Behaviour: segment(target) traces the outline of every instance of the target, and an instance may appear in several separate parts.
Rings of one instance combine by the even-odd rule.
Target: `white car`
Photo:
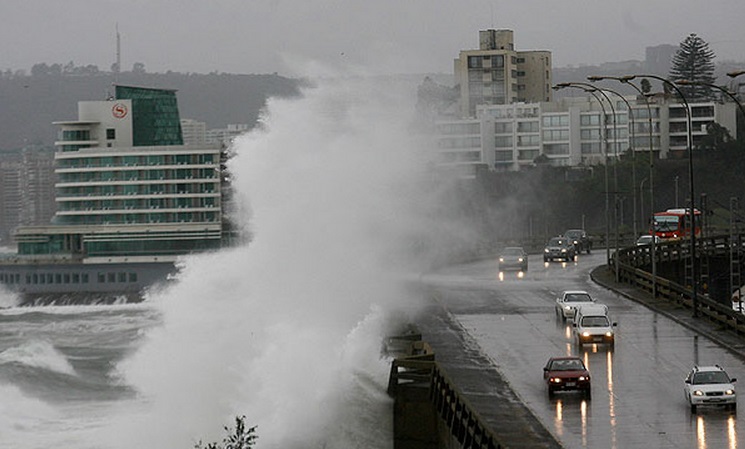
[[[640,246],[651,245],[653,239],[653,235],[641,235],[637,240],[635,245]],[[655,244],[657,244],[661,243],[661,239],[657,236],[654,236],[654,240]]]
[[[594,304],[595,300],[586,291],[578,290],[569,290],[563,292],[556,300],[555,310],[557,317],[561,318],[563,322],[568,318],[574,318],[576,308],[584,304]]]
[[[581,348],[584,344],[602,343],[607,344],[610,348],[614,348],[615,338],[615,333],[614,329],[618,324],[611,321],[608,312],[608,307],[603,304],[594,303],[580,306],[577,306],[573,321],[573,327],[575,331],[578,346]]]
[[[705,405],[724,406],[732,411],[736,411],[737,404],[736,392],[733,384],[736,382],[736,378],[730,378],[723,368],[718,365],[712,366],[696,366],[690,371],[685,380],[684,387],[684,391],[686,399],[690,406],[691,413],[695,413],[698,406]]]

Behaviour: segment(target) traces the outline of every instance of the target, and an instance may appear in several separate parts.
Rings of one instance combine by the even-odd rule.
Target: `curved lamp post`
[[[560,83],[552,87],[555,90],[566,88],[578,88],[593,95],[600,105],[603,115],[603,127],[604,157],[605,161],[604,166],[605,198],[605,236],[606,258],[606,262],[610,263],[610,255],[609,238],[610,234],[609,229],[609,193],[608,160],[608,143],[607,122],[606,118],[607,114],[604,105],[600,98],[596,93],[598,90],[593,86],[587,87],[583,85],[574,83]]]
[[[640,97],[644,98],[648,114],[649,151],[649,179],[650,201],[650,208],[651,212],[649,219],[653,226],[654,206],[654,157],[653,130],[652,111],[649,99],[639,87],[630,81],[635,77],[630,75],[621,77],[607,76],[588,76],[587,79],[593,82],[603,80],[614,80],[630,86],[638,93]],[[651,252],[652,278],[652,295],[656,298],[656,243],[653,237],[650,248]]]
[[[614,143],[614,163],[613,167],[614,173],[614,231],[615,249],[614,258],[615,280],[619,282],[618,250],[619,252],[619,238],[618,209],[619,205],[618,200],[618,181],[617,170],[618,148],[618,132],[615,108],[612,101],[605,91],[605,90],[584,82],[557,83],[557,86],[580,87],[589,92],[599,92],[609,104],[613,117]],[[602,101],[598,100],[602,106]]]
[[[695,214],[694,215],[695,204],[694,176],[693,165],[693,158],[692,113],[688,101],[682,92],[675,83],[660,76],[647,74],[640,75],[629,75],[625,77],[631,80],[637,78],[652,78],[660,81],[674,90],[682,100],[684,104],[687,117],[687,132],[690,197],[691,201],[689,212],[691,230],[690,235],[690,251],[692,266],[691,265],[692,285],[692,300],[693,316],[698,318],[698,286],[699,282],[697,277],[698,273],[698,265],[696,257]]]
[[[725,88],[724,87],[712,84],[700,82],[696,82],[687,80],[677,80],[674,82],[678,85],[691,86],[704,86],[716,89],[727,95],[731,99],[735,102],[744,118],[745,118],[745,109],[741,103],[734,94]],[[745,71],[742,72],[745,73]]]
[[[637,237],[636,202],[636,181],[635,158],[635,151],[634,147],[635,135],[635,121],[633,111],[630,104],[623,95],[616,91],[608,88],[597,88],[600,90],[609,92],[619,97],[627,107],[630,123],[631,135],[629,148],[631,152],[632,160],[632,188],[633,196],[632,194],[633,214],[633,231],[635,238]]]

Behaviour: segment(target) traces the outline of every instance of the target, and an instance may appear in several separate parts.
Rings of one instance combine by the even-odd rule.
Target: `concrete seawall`
[[[433,304],[416,324],[416,331],[407,337],[413,349],[407,354],[402,350],[392,365],[389,392],[394,399],[394,445],[395,449],[525,448],[541,448],[552,449],[563,447],[522,402],[489,359],[482,354],[479,347],[439,304]],[[404,339],[394,337],[399,343]]]

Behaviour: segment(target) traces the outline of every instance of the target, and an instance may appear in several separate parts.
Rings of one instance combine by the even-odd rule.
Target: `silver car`
[[[564,321],[568,318],[574,318],[577,307],[588,304],[595,304],[595,299],[590,296],[586,291],[578,290],[568,290],[570,291],[565,291],[556,299],[555,308],[556,316]]]

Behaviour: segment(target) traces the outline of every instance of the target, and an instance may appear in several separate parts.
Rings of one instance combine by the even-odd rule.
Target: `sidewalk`
[[[703,317],[694,318],[691,310],[658,298],[653,298],[650,293],[636,288],[629,284],[617,283],[612,272],[606,264],[594,269],[590,274],[594,282],[608,289],[615,291],[627,298],[643,305],[654,311],[659,313],[704,336],[724,347],[741,359],[745,360],[745,336],[736,335],[733,331],[723,328]]]

